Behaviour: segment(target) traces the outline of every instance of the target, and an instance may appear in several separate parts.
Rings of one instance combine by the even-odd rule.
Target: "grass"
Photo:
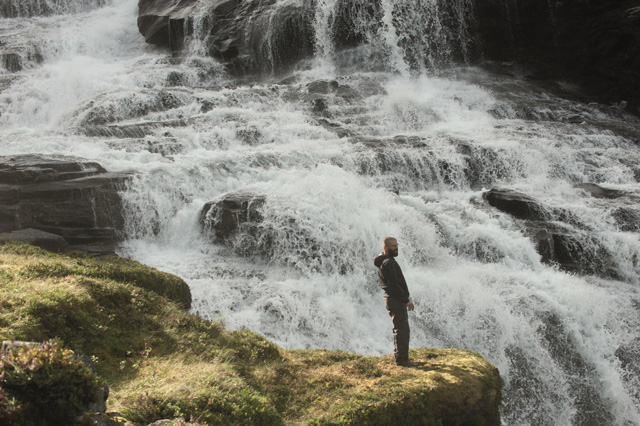
[[[97,362],[98,373],[110,386],[109,408],[120,412],[135,425],[145,425],[161,418],[193,419],[205,425],[498,425],[501,382],[497,369],[473,352],[453,349],[413,349],[411,355],[418,368],[397,368],[390,357],[370,357],[342,351],[310,350],[285,350],[249,330],[227,330],[222,323],[205,320],[186,312],[191,300],[188,288],[181,279],[126,259],[96,259],[79,255],[57,255],[30,246],[0,240],[0,340],[42,341],[58,337],[68,348],[91,355]]]

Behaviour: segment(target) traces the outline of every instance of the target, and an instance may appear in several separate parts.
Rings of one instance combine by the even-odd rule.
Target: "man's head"
[[[385,237],[383,241],[383,245],[384,253],[392,256],[393,257],[397,257],[399,252],[398,249],[398,243],[396,238],[389,236]]]

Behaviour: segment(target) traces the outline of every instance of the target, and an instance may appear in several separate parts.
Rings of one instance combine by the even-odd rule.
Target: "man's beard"
[[[397,257],[399,252],[399,250],[397,249],[395,250],[389,250],[389,255],[391,255],[393,257]]]

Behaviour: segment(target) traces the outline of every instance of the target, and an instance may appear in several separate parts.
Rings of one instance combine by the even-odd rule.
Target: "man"
[[[378,277],[379,283],[384,291],[385,306],[389,312],[392,319],[394,340],[394,352],[396,364],[400,366],[412,367],[417,365],[410,361],[408,356],[410,332],[408,320],[408,311],[414,311],[414,304],[410,301],[408,288],[404,277],[400,267],[394,258],[398,256],[398,243],[395,237],[385,237],[383,241],[383,246],[384,252],[374,258],[374,263],[378,270]]]

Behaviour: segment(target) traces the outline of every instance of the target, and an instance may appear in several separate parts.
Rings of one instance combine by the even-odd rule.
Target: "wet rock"
[[[348,1],[341,1],[336,3],[334,23],[332,28],[333,38],[337,47],[342,48],[354,47],[362,44],[367,41],[367,30],[374,32],[378,29],[382,22],[383,11],[380,2],[374,1],[364,3]],[[370,23],[367,27],[362,25],[366,22]]]
[[[127,176],[123,174],[109,173],[99,164],[72,157],[36,155],[0,156],[0,232],[5,233],[30,228],[61,236],[69,243],[65,250],[79,250],[98,255],[114,253],[116,244],[122,239],[123,221],[121,200],[118,191],[123,189]]]
[[[93,162],[80,162],[79,159],[73,159],[69,157],[56,157],[33,154],[34,155],[4,156],[0,157],[0,184],[32,184],[61,181],[82,178],[90,176],[94,176],[106,172],[104,168],[97,163]]]
[[[545,207],[531,197],[521,193],[512,190],[499,188],[493,188],[482,195],[490,205],[519,219],[539,221],[549,220],[549,216]]]
[[[313,24],[313,10],[310,5],[280,4],[273,1],[252,0],[244,2],[237,0],[219,0],[211,2],[197,1],[170,1],[140,0],[139,7],[138,27],[147,42],[169,47],[177,54],[183,49],[185,37],[195,37],[207,40],[208,53],[227,65],[227,69],[234,74],[243,74],[263,71],[270,72],[285,69],[300,60],[313,54],[314,45]]]
[[[118,139],[123,139],[132,138],[130,139],[143,138],[149,135],[154,135],[158,129],[165,128],[186,127],[187,123],[184,119],[171,120],[154,122],[146,122],[131,124],[115,125],[93,126],[94,125],[79,127],[74,129],[79,133],[92,137],[100,137]]]
[[[197,13],[201,5],[196,2],[186,1],[186,0],[175,2],[170,0],[150,1],[143,0],[138,2],[139,12],[137,24],[140,31],[144,36],[147,43],[165,46],[169,46],[171,42],[171,36],[176,34],[179,25],[184,23],[184,18],[191,13]],[[172,21],[169,16],[173,16]]]
[[[128,93],[115,93],[103,94],[82,105],[77,114],[79,127],[101,126],[118,123],[130,119],[143,117],[151,113],[166,111],[185,105],[189,100],[189,94],[177,89],[158,90],[146,89],[134,94]]]
[[[571,212],[563,209],[550,209],[529,196],[509,189],[494,188],[482,194],[484,199],[492,206],[520,220],[525,232],[532,241],[541,257],[541,261],[546,264],[555,265],[566,271],[585,274],[592,274],[610,278],[620,279],[621,274],[617,271],[613,256],[604,247],[599,241],[597,235],[582,225]]]
[[[236,137],[245,144],[254,146],[260,144],[263,137],[262,132],[258,128],[254,127],[248,127],[246,128],[240,129],[236,131]]]
[[[323,115],[327,115],[328,111],[328,107],[326,101],[323,99],[319,99],[312,100],[312,111],[316,114]]]
[[[308,84],[307,89],[309,93],[320,94],[328,94],[334,92],[338,90],[340,86],[338,82],[334,80],[319,80]]]
[[[583,190],[593,197],[603,199],[614,199],[622,197],[628,194],[623,191],[612,189],[604,188],[596,184],[590,183],[582,183],[575,185],[575,187]]]
[[[534,243],[543,263],[551,265],[557,265],[563,270],[570,272],[596,275],[608,278],[622,279],[621,274],[617,271],[613,256],[602,246],[594,236],[587,232],[576,230],[570,227],[551,223],[531,222],[525,224],[526,232]]]
[[[538,79],[564,79],[579,83],[604,102],[618,104],[625,99],[629,111],[635,111],[640,104],[640,28],[636,2],[632,0],[615,1],[609,0],[593,0],[550,2],[542,3],[536,0],[519,0],[506,8],[503,0],[475,1],[477,29],[487,57],[494,60],[525,63],[531,71],[531,77]]]
[[[319,125],[330,131],[334,133],[340,138],[347,137],[353,137],[355,132],[343,126],[342,123],[331,120],[327,117],[329,114],[320,113],[317,121],[318,125]]]
[[[240,234],[256,235],[257,228],[263,218],[260,210],[266,200],[265,196],[254,194],[237,192],[225,195],[217,200],[206,203],[201,212],[200,220],[205,232],[216,240],[227,243],[231,242],[232,238]]]
[[[21,57],[18,53],[9,51],[3,51],[5,52],[0,52],[0,56],[3,68],[10,72],[16,72],[21,71],[23,67]]]
[[[618,227],[621,231],[634,232],[640,232],[640,210],[635,209],[626,207],[621,207],[613,211],[612,215],[615,220]]]

